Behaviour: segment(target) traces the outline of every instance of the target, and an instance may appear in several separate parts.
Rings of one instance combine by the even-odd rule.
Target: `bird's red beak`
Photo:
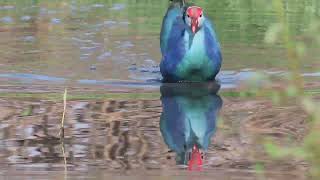
[[[190,160],[188,162],[188,169],[191,171],[195,170],[197,171],[201,171],[202,169],[203,162],[202,155],[199,149],[195,144],[194,147],[193,147]]]
[[[192,18],[191,23],[191,27],[192,31],[194,34],[198,31],[199,27],[199,22],[197,18]]]

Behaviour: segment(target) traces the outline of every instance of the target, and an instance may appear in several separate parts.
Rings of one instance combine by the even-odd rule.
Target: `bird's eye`
[[[190,15],[188,13],[187,17],[190,18]]]
[[[202,14],[200,14],[200,17],[202,17]]]

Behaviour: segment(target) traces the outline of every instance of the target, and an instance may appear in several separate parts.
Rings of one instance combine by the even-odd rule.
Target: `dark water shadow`
[[[165,142],[171,150],[176,153],[176,163],[179,165],[188,165],[190,170],[196,168],[196,169],[200,168],[203,163],[205,153],[208,149],[212,137],[216,131],[216,122],[218,118],[218,113],[222,106],[223,102],[221,98],[217,93],[220,88],[220,84],[215,82],[211,83],[192,83],[170,84],[165,84],[161,86],[161,95],[162,109],[163,109],[160,120],[160,129]]]

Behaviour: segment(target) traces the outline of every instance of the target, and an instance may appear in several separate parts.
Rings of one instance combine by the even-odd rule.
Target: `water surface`
[[[74,177],[98,178],[121,175],[127,178],[137,177],[146,175],[157,179],[156,176],[173,176],[177,178],[206,177],[216,176],[222,179],[235,178],[251,179],[256,177],[260,174],[255,173],[257,164],[262,164],[264,168],[263,175],[275,179],[281,179],[285,177],[302,178],[305,174],[306,165],[303,161],[289,159],[278,162],[272,160],[263,150],[263,142],[266,137],[273,138],[276,142],[286,145],[299,144],[306,132],[306,116],[298,105],[289,102],[284,106],[274,106],[270,100],[251,98],[224,97],[216,93],[220,86],[203,84],[174,84],[161,86],[161,93],[159,97],[139,98],[125,97],[94,100],[68,100],[64,139],[59,139],[59,134],[62,111],[62,102],[57,102],[43,98],[37,99],[1,98],[1,112],[0,157],[1,161],[0,172],[5,176],[10,175],[18,178],[22,174],[49,179],[55,177],[62,180],[66,176]],[[194,145],[200,149],[200,157],[194,157]],[[53,172],[59,172],[59,175],[49,175]]]
[[[161,58],[159,47],[159,33],[163,16],[168,5],[168,1],[139,1],[135,2],[127,1],[37,1],[26,0],[22,1],[0,1],[0,78],[3,83],[12,83],[13,79],[22,79],[14,73],[20,73],[27,74],[32,81],[36,76],[49,76],[44,80],[52,82],[64,80],[68,82],[87,80],[119,80],[141,82],[161,79],[158,66]],[[265,45],[264,40],[264,35],[270,25],[277,22],[277,17],[270,3],[256,2],[249,0],[236,2],[230,1],[222,1],[198,2],[213,21],[222,46],[224,60],[223,65],[223,71],[235,71],[235,73],[246,71],[287,72],[285,53],[281,45]],[[287,15],[294,34],[299,37],[309,26],[310,18],[318,15],[318,3],[311,1],[287,2]],[[312,51],[305,59],[302,68],[304,73],[319,73],[319,61],[317,61],[317,51]],[[26,82],[27,77],[21,81]]]
[[[90,0],[43,0],[13,0],[0,2],[0,160],[0,174],[2,178],[19,179],[23,178],[36,179],[70,179],[87,178],[100,179],[118,176],[119,178],[136,179],[147,176],[156,179],[160,176],[172,176],[177,179],[215,178],[220,179],[254,179],[265,176],[269,179],[302,179],[308,166],[302,161],[297,159],[285,159],[281,162],[275,161],[263,151],[264,138],[273,138],[276,143],[284,145],[299,145],[307,131],[306,124],[307,117],[298,103],[289,101],[277,106],[267,98],[250,97],[236,95],[247,90],[245,80],[255,80],[264,86],[275,86],[281,89],[285,84],[268,80],[263,75],[271,76],[276,79],[286,78],[288,72],[286,54],[282,44],[268,45],[264,43],[264,35],[270,25],[278,21],[270,2],[247,0],[238,1],[224,0],[196,1],[213,21],[222,46],[224,60],[222,71],[218,77],[222,89],[215,84],[203,87],[196,84],[167,86],[160,83],[161,76],[158,67],[161,57],[159,45],[159,34],[162,18],[168,5],[168,0],[143,0],[139,1],[123,0],[110,1]],[[318,1],[302,0],[300,1],[286,1],[286,14],[294,37],[300,38],[310,24],[311,19],[320,15]],[[307,79],[306,88],[317,91],[319,87],[319,52],[315,49],[311,49],[304,58],[301,68],[301,75]],[[61,101],[64,87],[69,88],[66,119],[65,139],[61,140],[58,135],[63,106]],[[201,160],[196,158],[193,162],[201,161],[204,166],[188,168],[194,145],[201,147]]]

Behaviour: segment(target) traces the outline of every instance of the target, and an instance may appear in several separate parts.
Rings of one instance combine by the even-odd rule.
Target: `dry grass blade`
[[[64,137],[64,124],[66,111],[67,101],[67,88],[65,88],[63,99],[63,107],[64,105],[63,110],[63,112],[61,122],[61,126],[59,135],[60,137]]]

